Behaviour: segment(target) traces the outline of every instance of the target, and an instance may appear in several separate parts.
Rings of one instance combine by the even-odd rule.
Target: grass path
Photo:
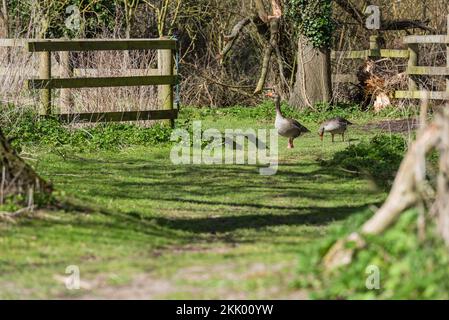
[[[305,293],[291,286],[297,262],[297,249],[323,236],[330,225],[337,224],[349,216],[368,210],[369,206],[380,202],[386,195],[382,192],[374,190],[369,182],[362,178],[356,178],[336,169],[324,169],[317,164],[316,158],[329,158],[335,151],[344,149],[348,143],[326,141],[323,145],[315,134],[310,134],[297,141],[295,150],[286,150],[286,141],[280,139],[280,166],[277,174],[269,177],[260,176],[256,167],[247,165],[209,166],[205,165],[177,166],[168,161],[170,148],[162,147],[125,149],[119,152],[102,152],[72,156],[64,160],[55,154],[40,152],[36,170],[44,177],[53,181],[62,198],[68,200],[65,210],[39,211],[31,218],[23,218],[15,223],[0,223],[0,298],[223,298],[297,299],[306,297]],[[204,126],[222,129],[226,127],[270,127],[270,123],[251,120],[222,119],[218,121],[206,119]],[[82,281],[81,290],[67,290],[64,285],[65,270],[68,265],[79,265]],[[353,128],[350,136],[360,138],[371,134]]]

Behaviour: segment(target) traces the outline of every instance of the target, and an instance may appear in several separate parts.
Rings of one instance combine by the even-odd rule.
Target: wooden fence
[[[409,79],[408,91],[396,91],[395,97],[398,98],[421,99],[427,95],[430,99],[439,100],[449,100],[449,14],[447,20],[447,35],[424,35],[420,36],[416,35],[412,36],[406,36],[404,40],[408,47],[410,54],[407,71],[410,76]],[[419,56],[419,44],[446,44],[446,67],[424,66],[418,66]],[[418,90],[418,86],[414,78],[421,75],[436,76],[445,76],[446,80],[446,91],[431,91],[427,92]]]
[[[174,53],[177,47],[177,40],[165,39],[142,39],[108,40],[91,39],[87,40],[26,40],[0,39],[0,46],[7,47],[24,47],[29,53],[35,53],[39,55],[39,66],[38,79],[31,79],[27,81],[28,89],[37,89],[41,91],[40,98],[41,102],[40,115],[53,115],[64,121],[84,122],[153,120],[168,119],[172,125],[178,114],[178,110],[173,107],[173,86],[179,81],[174,72]],[[146,86],[155,85],[159,86],[158,98],[163,110],[128,111],[112,112],[52,114],[51,89],[61,89],[61,100],[65,110],[72,110],[71,88],[87,88],[137,86]],[[107,51],[111,50],[158,50],[158,68],[147,70],[149,75],[138,75],[114,77],[90,77],[96,72],[92,69],[74,69],[70,61],[70,51]],[[52,52],[60,52],[60,64],[61,68],[60,77],[53,77],[51,56]],[[76,77],[77,73],[84,77]]]
[[[393,49],[387,49],[381,48],[381,37],[377,36],[370,36],[370,48],[367,50],[345,51],[332,51],[332,59],[342,58],[345,59],[366,59],[370,58],[374,59],[385,58],[399,58],[406,59],[410,57],[409,50]],[[333,74],[333,82],[357,82],[358,80],[355,74]]]
[[[408,64],[406,72],[409,76],[408,91],[395,91],[395,98],[400,99],[420,99],[426,96],[435,100],[449,100],[449,14],[447,20],[447,35],[420,35],[406,36],[403,41],[408,45],[408,50],[402,50],[382,49],[380,43],[380,38],[377,36],[370,36],[370,49],[357,51],[332,52],[332,58],[356,59],[377,58],[408,58]],[[446,67],[422,66],[418,66],[419,56],[419,44],[446,44]],[[446,76],[446,91],[419,91],[416,78],[423,75],[432,76]],[[354,82],[358,81],[355,74],[336,74],[332,76],[334,82]]]
[[[52,115],[51,89],[61,89],[61,100],[65,110],[72,110],[71,88],[115,87],[156,85],[160,86],[159,91],[159,101],[162,106],[162,110],[109,112],[91,113],[71,113],[54,115],[65,121],[87,121],[85,122],[152,120],[168,119],[172,125],[179,111],[173,107],[173,86],[177,83],[178,79],[174,72],[173,56],[177,46],[176,40],[161,39],[97,40],[99,39],[81,40],[28,40],[0,39],[0,47],[25,47],[29,52],[39,54],[39,66],[38,79],[29,79],[28,88],[41,90],[41,104],[40,113],[44,115]],[[409,84],[408,91],[395,91],[395,98],[421,99],[425,91],[418,91],[416,77],[421,75],[438,76],[446,76],[446,91],[429,91],[429,99],[449,100],[449,14],[448,17],[448,35],[408,36],[403,40],[408,46],[408,50],[381,49],[381,39],[377,36],[370,37],[370,48],[366,50],[340,52],[332,51],[332,58],[355,59],[378,58],[402,58],[408,59],[407,73],[409,77]],[[158,50],[158,68],[147,70],[149,74],[144,76],[135,75],[123,77],[91,77],[95,73],[95,69],[73,69],[70,62],[69,51],[132,50],[148,50],[150,49]],[[419,54],[419,44],[428,44],[431,43],[446,44],[447,52],[447,67],[440,67],[418,66]],[[61,68],[60,77],[53,77],[51,66],[51,52],[60,52]],[[357,81],[355,74],[337,74],[333,76],[333,82],[353,82]]]

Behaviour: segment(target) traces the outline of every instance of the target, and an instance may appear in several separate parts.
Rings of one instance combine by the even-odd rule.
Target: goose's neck
[[[277,97],[275,102],[276,114],[277,117],[283,118],[283,116],[280,105],[281,105],[280,102],[280,97]]]

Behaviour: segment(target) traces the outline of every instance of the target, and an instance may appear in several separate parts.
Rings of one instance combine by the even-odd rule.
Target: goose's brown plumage
[[[276,114],[275,127],[277,130],[279,135],[289,138],[288,143],[288,148],[294,148],[293,140],[298,137],[302,134],[310,131],[296,120],[294,119],[284,117],[281,110],[280,103],[280,96],[270,91],[267,96],[275,99]]]
[[[336,134],[340,134],[342,135],[342,139],[344,142],[344,135],[348,125],[352,125],[352,123],[345,119],[341,117],[336,117],[322,123],[319,129],[319,135],[322,141],[325,132],[329,132],[331,134],[332,138],[332,142],[334,142],[334,135]]]

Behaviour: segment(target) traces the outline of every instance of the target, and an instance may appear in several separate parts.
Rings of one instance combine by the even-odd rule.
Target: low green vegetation
[[[349,106],[324,106],[316,106],[321,112],[296,111],[284,106],[285,113],[298,119],[313,132],[296,140],[295,149],[288,150],[284,139],[280,139],[279,169],[275,176],[260,176],[256,165],[174,165],[169,161],[171,129],[159,125],[147,128],[133,125],[111,124],[88,127],[66,127],[50,119],[37,121],[31,118],[5,130],[32,163],[39,174],[54,184],[56,201],[47,207],[13,220],[0,220],[0,298],[89,297],[124,298],[243,298],[372,297],[406,296],[411,290],[397,291],[399,276],[384,279],[381,292],[364,291],[365,276],[363,272],[366,262],[379,262],[383,273],[402,274],[409,272],[399,268],[424,267],[424,258],[436,259],[439,251],[425,253],[402,262],[406,250],[417,252],[428,250],[435,242],[418,243],[414,233],[398,231],[387,237],[375,240],[366,254],[368,258],[358,261],[350,270],[351,277],[338,273],[335,287],[319,271],[318,259],[333,240],[356,229],[371,213],[370,206],[380,206],[386,195],[386,189],[373,187],[372,178],[380,173],[392,176],[406,147],[405,139],[397,135],[380,135],[376,129],[366,130],[364,126],[368,121],[385,120],[385,115],[376,116]],[[189,129],[192,121],[202,120],[203,129],[216,128],[222,131],[227,128],[271,128],[275,110],[270,102],[256,108],[235,107],[223,109],[201,108],[184,108],[176,125]],[[316,134],[320,120],[337,115],[343,116],[355,123],[348,132],[348,141],[331,143],[329,136],[322,143]],[[69,291],[64,286],[65,268],[70,265],[79,265],[83,282],[81,290]],[[435,297],[442,284],[427,290],[421,297]],[[440,260],[430,260],[428,270],[438,267],[445,257],[441,255]],[[446,275],[441,271],[424,281],[440,280]],[[400,224],[397,230],[414,227],[410,224]],[[391,159],[383,164],[376,161],[382,156]],[[381,252],[388,252],[388,260],[381,260]],[[298,251],[301,264],[298,276]],[[418,287],[418,274],[413,279]]]
[[[316,105],[313,109],[307,108],[302,110],[298,110],[283,103],[281,107],[286,117],[291,117],[300,120],[305,123],[317,123],[333,117],[342,117],[355,120],[359,120],[364,123],[374,120],[379,119],[406,118],[415,116],[417,111],[412,108],[408,109],[401,109],[393,107],[384,109],[380,113],[376,114],[368,110],[361,110],[360,106],[356,104],[346,104],[342,103],[336,104],[332,104],[324,103]],[[269,120],[274,119],[275,115],[273,102],[266,101],[255,107],[239,106],[228,108],[209,108],[211,107],[195,108],[189,107],[181,109],[181,119],[189,119],[198,118],[203,119],[209,117],[233,117],[241,119],[246,119]]]
[[[50,148],[67,149],[78,152],[85,152],[97,150],[106,150],[123,148],[138,145],[148,146],[164,143],[170,140],[171,128],[157,124],[149,127],[142,127],[132,124],[123,124],[113,123],[99,124],[89,127],[85,127],[71,128],[64,125],[57,120],[52,118],[40,119],[30,112],[21,117],[19,121],[10,126],[5,128],[5,133],[13,139],[12,142],[14,147],[19,148],[26,146],[38,146]]]
[[[296,285],[301,288],[308,288],[312,298],[325,299],[441,299],[449,299],[449,270],[447,266],[449,262],[449,254],[441,239],[435,237],[435,225],[428,221],[426,227],[426,238],[419,241],[417,223],[418,215],[415,209],[402,214],[395,226],[379,236],[372,236],[367,238],[368,247],[358,252],[351,264],[331,272],[325,272],[320,261],[331,245],[337,240],[358,229],[360,225],[370,217],[369,213],[351,217],[342,225],[331,229],[325,238],[313,244],[299,249],[300,253],[298,273]],[[374,279],[368,278],[379,270],[379,285],[377,289]]]
[[[12,141],[13,146],[19,150],[23,147],[38,146],[52,149],[79,152],[89,152],[97,150],[104,150],[121,149],[134,146],[153,146],[170,142],[171,128],[160,124],[149,126],[140,126],[135,124],[111,123],[103,123],[92,125],[66,125],[53,118],[41,118],[31,111],[26,111],[16,115],[12,106],[8,106],[8,117],[16,120],[14,121],[0,120],[4,132]],[[411,110],[403,112],[393,109],[377,116],[365,111],[361,111],[358,105],[340,104],[336,105],[322,104],[316,106],[315,110],[309,109],[298,111],[285,104],[281,107],[286,116],[299,119],[307,125],[314,127],[320,122],[333,117],[339,116],[365,123],[370,120],[404,116],[406,114],[410,116]],[[248,107],[238,106],[230,108],[199,108],[187,107],[181,109],[180,117],[176,122],[176,127],[183,127],[189,129],[193,119],[202,120],[215,120],[224,119],[257,120],[263,122],[271,121],[275,116],[273,103],[268,101],[256,107]]]
[[[325,166],[334,167],[338,166],[356,174],[363,174],[368,175],[378,186],[387,187],[391,186],[404,154],[407,148],[407,142],[402,135],[387,135],[383,134],[375,136],[368,141],[363,141],[356,145],[352,145],[342,151],[335,153],[332,159],[323,163]]]

